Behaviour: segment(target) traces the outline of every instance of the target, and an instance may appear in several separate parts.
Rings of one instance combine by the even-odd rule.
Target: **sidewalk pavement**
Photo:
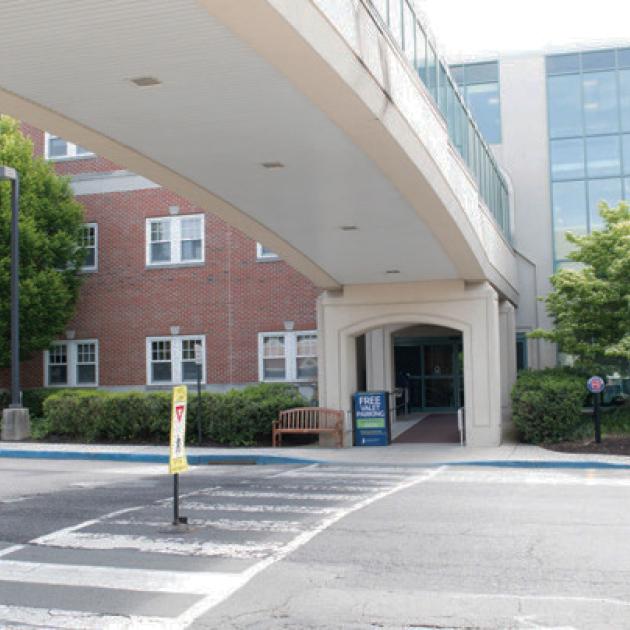
[[[395,444],[385,447],[359,447],[339,449],[311,447],[254,448],[208,448],[191,446],[186,449],[190,465],[223,464],[312,464],[317,463],[350,466],[355,465],[424,467],[448,464],[453,465],[477,465],[503,467],[570,468],[630,468],[630,457],[610,455],[600,455],[561,453],[526,444],[505,443],[497,447],[464,447],[453,444]],[[73,460],[100,460],[160,463],[168,463],[169,446],[128,445],[60,444],[33,442],[0,442],[0,457],[19,458]]]

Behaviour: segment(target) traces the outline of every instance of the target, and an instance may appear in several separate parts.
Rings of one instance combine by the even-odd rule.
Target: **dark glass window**
[[[549,132],[551,138],[567,137],[583,135],[582,114],[581,75],[567,75],[550,77],[548,83]]]
[[[556,182],[552,185],[555,258],[562,259],[566,257],[572,247],[565,239],[566,232],[583,235],[587,233],[588,228],[586,206],[586,196],[585,192],[586,186],[584,181]]]
[[[547,64],[547,73],[550,75],[555,74],[574,73],[580,71],[580,63],[579,54],[564,54],[560,55],[555,55],[547,57],[546,66]]]
[[[589,177],[600,177],[620,174],[621,168],[619,140],[619,136],[615,135],[603,136],[590,137],[586,139],[587,171]]]
[[[627,135],[622,136],[622,144],[623,166],[623,173],[626,175],[630,175],[630,134],[625,134]],[[630,192],[627,189],[625,194],[627,199]]]
[[[620,49],[617,51],[618,65],[621,68],[627,67],[630,68],[630,48],[626,48],[624,49]]]
[[[583,104],[586,135],[617,132],[619,127],[617,91],[617,80],[615,72],[594,72],[583,75]]]
[[[630,132],[630,69],[628,70],[623,70],[619,72],[619,82],[620,112],[622,131]]]
[[[622,197],[621,183],[621,179],[617,178],[605,179],[592,180],[588,182],[589,215],[590,217],[590,230],[602,228],[603,222],[599,213],[599,203],[604,201],[609,205],[616,205]]]
[[[495,144],[501,142],[501,123],[500,108],[499,71],[497,62],[458,65],[451,67],[451,75],[456,82],[476,123],[484,138],[488,143]]]
[[[594,70],[615,69],[615,50],[605,50],[603,51],[595,51],[582,54],[582,71]]]
[[[584,142],[582,138],[564,139],[551,141],[551,171],[553,180],[576,179],[585,177],[584,157]]]

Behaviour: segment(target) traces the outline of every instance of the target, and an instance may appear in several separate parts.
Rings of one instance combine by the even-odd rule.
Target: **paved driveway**
[[[171,529],[171,478],[157,466],[47,462],[26,460],[0,463],[5,486],[0,491],[0,627],[61,628],[416,628],[630,629],[630,477],[626,471],[546,470],[454,467],[410,468],[387,466],[300,466],[200,467],[182,476],[182,512],[192,520],[186,531]]]

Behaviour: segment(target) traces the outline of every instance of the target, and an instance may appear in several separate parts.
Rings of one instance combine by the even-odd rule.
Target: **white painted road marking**
[[[99,629],[116,628],[142,628],[157,630],[186,627],[214,606],[222,602],[266,568],[282,559],[349,514],[393,493],[434,478],[443,468],[405,476],[383,472],[361,474],[360,470],[349,472],[309,467],[303,472],[291,470],[292,487],[290,492],[278,490],[267,481],[265,488],[250,487],[241,491],[213,486],[181,495],[181,509],[201,513],[224,511],[252,515],[252,521],[242,518],[191,519],[191,524],[236,532],[263,532],[297,534],[287,542],[253,541],[222,543],[188,538],[180,535],[148,536],[107,533],[107,526],[165,526],[146,517],[144,511],[168,504],[172,499],[161,499],[149,505],[126,508],[34,539],[31,544],[47,547],[89,550],[132,550],[136,553],[157,553],[186,556],[219,557],[250,560],[253,564],[240,573],[151,570],[87,565],[69,565],[0,559],[0,581],[73,587],[83,586],[139,592],[155,592],[200,595],[201,599],[177,618],[107,615],[29,607],[0,606],[0,619],[7,622],[44,627]],[[334,506],[302,505],[299,501],[319,501],[345,502]],[[296,505],[267,503],[271,498],[295,500]],[[210,503],[215,499],[240,498],[244,503]],[[17,545],[0,551],[0,556],[6,556],[24,547]],[[281,520],[283,514],[301,515],[304,520]],[[335,495],[327,480],[333,481],[341,492]],[[345,477],[352,485],[352,491],[342,484]],[[304,479],[309,484],[306,488],[298,483]],[[277,514],[280,520],[268,520]],[[267,520],[256,520],[264,515]]]
[[[25,583],[31,583],[116,589],[123,590],[197,594],[205,595],[219,591],[235,579],[235,574],[223,573],[146,570],[129,568],[80,565],[71,565],[5,560],[0,564],[0,580]]]

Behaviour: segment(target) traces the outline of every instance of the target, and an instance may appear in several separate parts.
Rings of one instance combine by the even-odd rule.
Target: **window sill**
[[[199,261],[195,262],[175,263],[157,263],[145,264],[145,269],[148,270],[171,269],[185,268],[196,267],[201,267],[205,266],[205,261]]]
[[[67,389],[95,389],[99,387],[98,383],[86,384],[73,384],[75,385],[67,384],[51,384],[47,383],[43,386],[46,388]]]
[[[93,153],[88,154],[75,156],[59,156],[47,157],[46,160],[50,162],[70,162],[91,159],[96,159],[98,156]]]
[[[92,274],[98,272],[98,267],[83,267],[80,269],[80,273]]]
[[[282,259],[278,256],[269,256],[267,257],[258,257],[256,258],[256,262],[263,263],[267,263],[278,262]]]

